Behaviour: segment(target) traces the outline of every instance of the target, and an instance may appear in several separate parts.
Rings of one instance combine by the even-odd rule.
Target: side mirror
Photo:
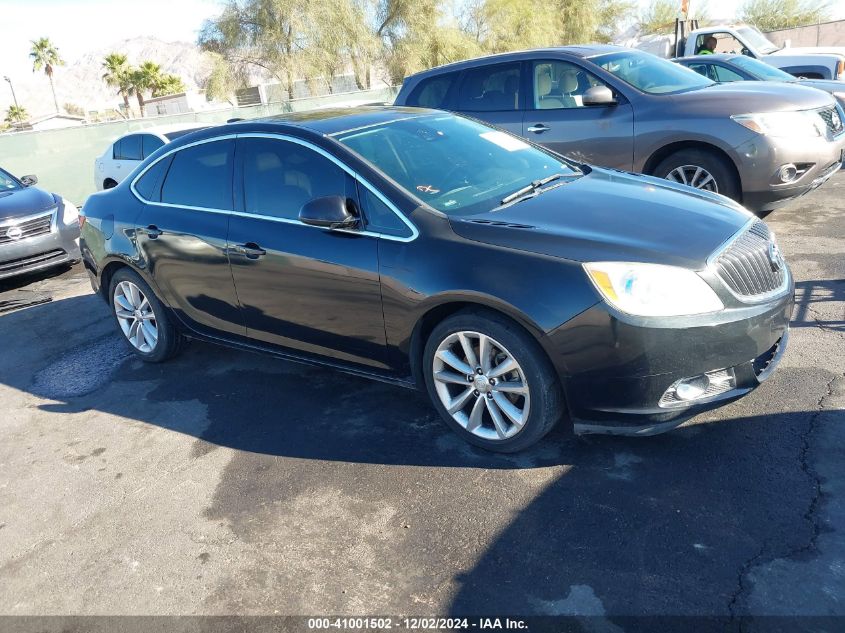
[[[349,211],[346,198],[339,196],[328,196],[313,199],[304,204],[299,213],[299,220],[308,225],[332,229],[353,228],[358,225],[358,219]]]
[[[595,86],[590,88],[583,94],[582,101],[583,105],[587,106],[608,105],[613,105],[617,103],[611,90],[606,86]]]
[[[20,178],[21,183],[25,186],[28,187],[32,186],[38,183],[38,179],[36,175],[25,175]]]

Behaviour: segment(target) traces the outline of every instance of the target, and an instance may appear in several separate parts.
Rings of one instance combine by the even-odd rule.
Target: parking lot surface
[[[330,371],[198,343],[173,362],[149,366],[130,357],[105,305],[91,291],[82,267],[2,284],[0,301],[0,614],[397,614],[646,615],[845,614],[845,278],[845,172],[817,192],[768,217],[796,277],[798,298],[788,352],[773,377],[750,396],[665,435],[647,438],[567,438],[558,430],[527,453],[495,456],[461,443],[417,393]]]

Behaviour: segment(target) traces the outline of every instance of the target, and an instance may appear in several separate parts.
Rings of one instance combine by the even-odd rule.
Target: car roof
[[[417,79],[446,72],[450,72],[494,62],[529,59],[551,54],[565,54],[582,58],[589,58],[603,54],[621,51],[631,51],[636,50],[628,47],[606,44],[583,44],[531,49],[490,55],[451,63],[425,70],[409,76],[405,79]]]
[[[289,113],[237,122],[225,127],[229,133],[237,133],[245,127],[289,127],[306,129],[319,134],[328,136],[347,131],[398,120],[438,113],[443,114],[441,111],[417,108],[383,105],[377,106],[364,106],[327,108]]]
[[[119,138],[123,138],[130,135],[139,134],[150,134],[163,136],[169,133],[196,130],[207,128],[210,124],[195,122],[185,123],[165,124],[133,130],[121,135]]]
[[[675,58],[671,61],[679,62],[684,61],[693,61],[693,60],[702,62],[709,61],[729,61],[742,55],[735,53],[714,53],[716,54],[698,55],[692,55]]]

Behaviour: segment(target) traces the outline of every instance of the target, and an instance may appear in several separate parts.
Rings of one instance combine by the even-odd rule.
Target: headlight
[[[74,223],[78,223],[78,211],[76,206],[66,200],[62,200],[63,206],[63,223],[66,225]]]
[[[586,272],[604,299],[620,311],[638,316],[675,316],[699,314],[717,311],[725,307],[711,287],[694,271],[678,267],[654,264],[615,262],[596,262],[584,264]]]
[[[793,111],[789,112],[755,113],[730,116],[734,121],[757,133],[777,137],[816,137],[825,135],[825,124],[815,111]]]

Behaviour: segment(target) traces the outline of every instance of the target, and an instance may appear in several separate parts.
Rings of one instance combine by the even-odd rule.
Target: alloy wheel
[[[508,439],[520,432],[528,419],[530,403],[530,390],[524,372],[515,358],[506,348],[493,338],[481,333],[469,331],[461,331],[449,335],[439,345],[433,358],[433,375],[435,388],[441,403],[454,420],[466,430],[483,439],[497,441]]]
[[[120,327],[130,344],[139,351],[145,353],[151,353],[157,345],[159,332],[154,311],[148,299],[140,288],[135,284],[129,281],[122,281],[115,286],[113,301],[115,314]]]
[[[694,165],[682,165],[671,170],[665,177],[665,179],[696,188],[717,193],[719,193],[717,183],[712,174],[702,167]]]

